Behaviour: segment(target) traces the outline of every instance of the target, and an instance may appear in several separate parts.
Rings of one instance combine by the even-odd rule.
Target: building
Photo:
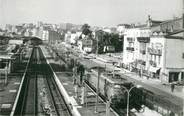
[[[180,18],[167,21],[157,21],[151,20],[150,15],[147,22],[147,24],[141,26],[137,26],[133,28],[127,29],[125,30],[124,35],[124,44],[123,61],[124,67],[128,68],[130,70],[134,70],[134,69],[140,73],[140,76],[145,75],[149,77],[161,80],[164,83],[169,83],[174,81],[178,81],[180,82],[184,80],[184,73],[183,75],[184,67],[184,57],[183,53],[184,49],[184,33],[182,28],[182,24],[183,22]]]
[[[9,24],[6,24],[5,29],[6,30],[8,31],[6,32],[13,32],[13,25]]]
[[[147,54],[146,49],[149,44],[150,40],[150,36],[151,32],[149,28],[145,28],[137,27],[135,28],[127,29],[125,33],[124,32],[124,37],[123,54],[123,60],[124,66],[132,70],[132,68],[136,68],[138,69],[143,68],[144,71],[145,67],[145,63],[147,59]]]
[[[115,52],[115,47],[111,45],[106,45],[108,46],[104,46],[103,52],[106,53],[111,52],[109,53],[114,52]]]
[[[58,43],[56,44],[61,43],[62,40],[63,42],[62,38],[63,39],[60,33],[56,32],[57,31],[47,30],[47,35],[48,33],[47,38],[48,36],[48,42],[53,44]]]
[[[66,30],[67,30],[67,31],[72,29],[74,25],[70,23],[61,23],[60,26],[61,29]]]
[[[77,44],[77,41],[82,33],[83,32],[75,32],[73,33],[69,31],[65,34],[65,42],[69,44]]]
[[[0,36],[0,46],[2,46],[8,44],[10,38],[5,36]]]
[[[37,37],[44,41],[47,41],[51,43],[57,43],[61,41],[62,41],[62,37],[61,33],[58,32],[50,29],[50,28],[47,24],[46,27],[42,26],[41,27],[32,29],[32,35],[33,37]]]
[[[161,21],[163,22],[159,21],[161,22],[157,21],[155,21],[151,20],[151,28],[152,32],[158,31],[161,32],[159,31],[166,33],[170,33],[178,31],[182,29],[183,29],[183,24],[182,26],[183,22],[183,18],[176,18],[171,20],[165,21]],[[153,26],[153,22],[155,24],[155,22],[157,22],[157,25],[154,25]]]
[[[124,35],[124,33],[126,30],[127,29],[131,27],[131,25],[127,24],[121,24],[117,25],[117,31],[119,34],[120,35]]]
[[[148,69],[151,75],[149,76],[160,79],[163,83],[169,83],[174,81],[178,81],[180,82],[184,80],[184,39],[183,35],[184,31],[183,30],[176,33],[168,35],[166,35],[163,33],[162,32],[158,33],[154,32],[150,39],[150,44],[148,48],[147,47],[148,55],[148,59],[146,63],[147,65],[147,71]]]
[[[82,39],[78,40],[77,44],[79,49],[83,52],[87,53],[91,53],[94,47],[93,43],[94,45],[94,41],[91,39],[93,38],[91,38],[87,36],[88,37],[86,37]]]

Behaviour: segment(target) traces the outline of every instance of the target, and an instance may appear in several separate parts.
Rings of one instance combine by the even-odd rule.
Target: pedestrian
[[[141,70],[139,70],[138,73],[139,73],[139,77],[141,77]]]
[[[175,84],[173,83],[171,83],[171,91],[174,92]]]
[[[147,75],[147,80],[149,80],[150,75]]]

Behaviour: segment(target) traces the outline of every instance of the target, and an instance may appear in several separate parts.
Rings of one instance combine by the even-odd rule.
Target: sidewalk
[[[181,86],[175,86],[174,92],[171,92],[171,86],[169,85],[163,85],[160,80],[156,79],[152,79],[152,78],[147,79],[147,78],[146,76],[140,77],[135,73],[129,72],[131,73],[127,73],[126,75],[137,80],[138,80],[151,86],[151,84],[153,88],[154,87],[161,90],[173,95],[179,97],[184,100],[184,94],[183,87]],[[130,71],[125,71],[128,72]]]
[[[160,80],[156,79],[152,79],[152,78],[147,79],[146,75],[145,77],[144,75],[142,78],[138,76],[135,72],[131,72],[128,70],[120,68],[117,68],[121,70],[120,73],[130,77],[131,78],[135,79],[136,80],[141,82],[158,89],[168,93],[172,95],[180,98],[184,100],[184,90],[183,90],[184,88],[181,86],[175,86],[174,92],[171,92],[171,88],[170,85],[163,85]],[[114,69],[112,68],[114,68],[112,64],[108,64],[108,68],[112,70]],[[101,59],[105,59],[106,57],[98,55],[100,56],[97,56],[101,58]],[[95,61],[99,63],[103,64],[105,63],[94,60]],[[109,59],[108,57],[107,59]]]
[[[17,93],[18,90],[20,85],[22,75],[20,74],[9,74],[8,77],[8,81],[7,85],[4,85],[3,80],[4,82],[4,79],[0,79],[0,114],[5,115],[9,115],[12,109]]]

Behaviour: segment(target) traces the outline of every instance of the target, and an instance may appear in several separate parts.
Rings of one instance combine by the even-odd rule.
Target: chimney
[[[152,16],[148,15],[147,26],[148,27],[150,28],[152,26],[152,22],[151,17]]]

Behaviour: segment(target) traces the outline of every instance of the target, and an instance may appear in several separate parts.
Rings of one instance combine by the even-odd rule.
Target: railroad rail
[[[35,46],[32,51],[31,57],[28,66],[24,81],[19,95],[18,102],[16,106],[15,111],[13,115],[23,116],[26,115],[36,116],[37,115],[45,115],[64,116],[71,116],[71,113],[68,107],[65,102],[63,97],[59,90],[53,77],[53,73],[48,64],[47,64],[43,54],[41,50],[38,46]],[[42,83],[42,85],[38,85],[38,83]]]
[[[84,83],[88,89],[89,88],[94,94],[95,95],[97,95],[97,91],[96,88],[91,85],[88,81],[84,80]],[[105,105],[107,101],[105,97],[106,96],[103,96],[100,92],[98,96],[101,102],[102,101]],[[115,110],[111,107],[110,106],[110,110],[117,116],[119,116],[119,114],[117,114]]]

